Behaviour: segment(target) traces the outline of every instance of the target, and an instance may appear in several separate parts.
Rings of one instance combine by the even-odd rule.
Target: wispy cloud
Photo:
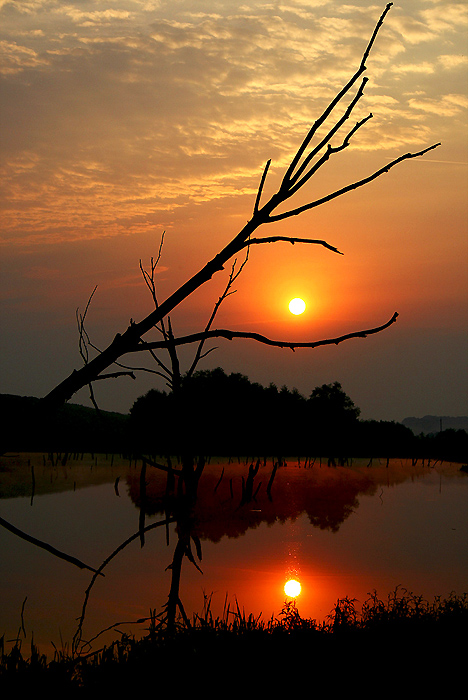
[[[314,119],[356,67],[381,8],[366,2],[352,4],[290,0],[280,3],[153,2],[149,0],[61,2],[29,0],[21,3],[0,2],[1,37],[3,56],[1,129],[3,136],[2,179],[3,237],[10,242],[110,235],[145,227],[160,212],[162,223],[180,207],[254,193],[265,160],[272,157],[275,168],[285,163]],[[464,64],[462,28],[467,9],[456,3],[417,3],[392,11],[369,62],[369,82],[358,116],[372,110],[374,118],[353,142],[356,153],[386,150],[436,139],[440,117],[456,115],[463,109],[460,71],[454,70]],[[424,124],[417,122],[416,115],[424,115]]]

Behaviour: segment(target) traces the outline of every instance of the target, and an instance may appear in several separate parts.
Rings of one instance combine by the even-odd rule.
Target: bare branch
[[[151,294],[156,310],[158,309],[158,303],[155,278],[155,272],[161,258],[165,235],[165,231],[162,232],[158,253],[156,260],[152,257],[151,260],[151,271],[149,274],[143,267],[141,259],[139,265],[144,279]],[[160,320],[161,326],[155,325],[156,329],[163,334],[167,340],[167,334],[163,319]]]
[[[247,246],[265,243],[288,242],[294,245],[295,243],[306,244],[315,244],[323,246],[335,253],[342,255],[344,254],[333,246],[322,240],[316,239],[299,238],[284,236],[271,236],[273,237],[256,238],[252,238],[244,245]]]
[[[353,128],[348,132],[340,145],[334,147],[330,144],[328,144],[327,150],[315,164],[301,179],[297,181],[295,185],[291,186],[288,192],[288,197],[292,196],[296,192],[305,185],[306,182],[329,160],[330,156],[343,150],[348,147],[353,136],[373,115],[369,114],[368,116],[357,122]]]
[[[126,371],[116,372],[99,375],[96,379],[97,380],[107,379],[112,378],[116,378],[122,376],[128,376],[132,378],[133,380],[137,380],[133,370],[129,371]]]
[[[149,350],[150,354],[163,370],[165,373],[145,367],[131,367],[122,363],[115,361],[115,365],[129,371],[119,372],[121,373],[116,372],[111,374],[100,375],[94,380],[112,378],[119,376],[129,376],[133,379],[137,379],[134,374],[136,372],[143,371],[155,374],[167,380],[170,378],[170,371],[155,354],[153,350]],[[89,345],[100,354],[102,351],[95,345],[89,342]]]
[[[234,260],[226,287],[216,303],[213,310],[204,332],[205,334],[209,331],[213,323],[219,309],[224,300],[236,290],[231,291],[232,286],[243,270],[249,258],[250,240],[245,243],[247,250],[245,258],[237,272],[235,271],[237,260]],[[200,340],[198,348],[191,366],[186,376],[190,378],[193,374],[200,359],[207,356],[213,349],[213,348],[202,354],[203,347],[206,340],[206,335]],[[264,176],[266,175],[267,167],[264,172]]]
[[[79,314],[79,309],[76,310],[76,314],[79,336],[79,351],[82,358],[85,364],[87,364],[89,359],[88,347],[91,343],[88,335],[86,331],[84,326],[86,317],[93,297],[97,289],[97,284],[93,290],[89,298],[85,308],[83,315]]]
[[[364,338],[370,335],[378,333],[384,330],[393,324],[398,319],[398,314],[396,311],[388,322],[380,326],[372,328],[349,333],[341,336],[315,341],[298,342],[294,341],[273,340],[258,333],[253,332],[233,331],[226,329],[220,329],[192,334],[173,339],[174,344],[178,346],[200,341],[203,338],[207,339],[210,338],[221,337],[229,340],[238,339],[250,339],[271,346],[294,350],[297,348],[314,348],[326,345],[337,345],[342,342],[354,338]],[[153,343],[142,343],[141,346],[133,351],[144,350],[149,347],[156,348],[160,348],[164,347],[164,341]]]
[[[269,168],[271,163],[271,159],[269,159],[266,164],[262,176],[258,190],[254,207],[254,215],[258,213],[261,197],[263,190],[264,185]]]
[[[361,187],[371,182],[394,167],[398,164],[406,160],[419,157],[441,145],[439,142],[415,153],[408,153],[401,156],[392,161],[369,176],[344,187],[324,197],[297,208],[277,215],[269,216],[268,221],[272,222],[298,215],[305,211],[309,210],[328,202],[348,192]]]
[[[386,16],[394,3],[388,3],[385,9],[379,19],[377,23],[372,36],[363,55],[361,63],[361,68],[365,68],[365,64],[370,53],[378,33],[384,21]]]
[[[174,522],[174,519],[169,518],[146,526],[131,536],[117,547],[102,563],[97,570],[92,570],[95,572],[86,591],[81,613],[78,624],[78,627],[73,639],[73,651],[76,651],[81,640],[81,636],[88,602],[90,594],[98,575],[102,575],[103,570],[121,551],[138,538],[140,537],[142,532],[146,533],[156,528],[163,526],[167,526],[168,523]]]
[[[296,167],[297,167],[309,144],[318,130],[352,87],[366,69],[365,64],[369,55],[378,33],[393,3],[389,3],[381,15],[376,25],[370,40],[365,50],[359,67],[351,78],[332,100],[319,118],[315,121],[293,159],[285,174],[283,181],[283,188],[287,187]]]
[[[309,154],[298,168],[296,172],[291,178],[291,185],[296,185],[295,188],[289,187],[289,192],[292,193],[298,189],[309,179],[311,175],[304,179],[298,182],[300,177],[314,157],[316,156],[339,130],[351,115],[354,108],[363,94],[364,87],[368,79],[364,78],[358,91],[343,115],[329,131],[320,142]],[[348,141],[356,129],[356,128],[350,133],[345,141]],[[370,118],[371,114],[363,121],[361,125]],[[318,168],[316,166],[314,173]]]
[[[150,457],[143,455],[142,458],[148,465],[152,467],[177,476],[182,475],[183,471],[175,469],[171,466],[164,465],[151,459]]]

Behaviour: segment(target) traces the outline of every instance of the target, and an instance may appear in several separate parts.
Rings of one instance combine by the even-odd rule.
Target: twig
[[[268,222],[278,221],[295,216],[319,206],[332,200],[346,193],[361,187],[371,182],[382,175],[389,172],[396,165],[406,160],[419,157],[441,145],[440,143],[436,143],[418,152],[405,154],[400,156],[370,175],[360,180],[350,184],[319,199],[292,210],[275,215],[268,216]]]

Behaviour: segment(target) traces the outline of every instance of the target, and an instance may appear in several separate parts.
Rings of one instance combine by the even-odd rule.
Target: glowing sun
[[[300,315],[301,314],[305,311],[306,305],[303,299],[299,298],[293,298],[289,303],[289,310],[292,314],[296,315]]]
[[[287,596],[295,598],[301,593],[301,584],[296,580],[290,580],[285,583],[284,587],[284,591]]]

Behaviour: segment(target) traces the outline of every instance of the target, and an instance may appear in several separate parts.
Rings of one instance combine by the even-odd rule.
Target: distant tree
[[[417,442],[413,432],[403,424],[392,421],[365,420],[360,422],[353,441],[353,452],[355,456],[378,457],[388,458],[395,457],[404,457],[413,456]]]
[[[316,416],[329,422],[334,421],[343,422],[352,420],[353,422],[360,416],[360,410],[342,388],[340,382],[335,382],[330,384],[324,384],[314,389],[309,398],[309,408]]]
[[[351,449],[351,435],[356,429],[360,410],[343,390],[339,382],[317,386],[312,392],[307,402],[311,433],[315,442],[315,446],[318,451],[328,455],[332,464],[336,456],[342,462]]]
[[[450,428],[437,433],[425,436],[422,440],[424,447],[423,455],[431,459],[468,463],[468,433],[464,430]]]
[[[136,400],[129,412],[134,442],[140,451],[151,451],[151,447],[159,454],[179,454],[186,442],[195,454],[224,454],[236,456],[249,454],[261,456],[271,455],[282,456],[292,443],[295,435],[300,436],[300,423],[305,425],[306,413],[306,399],[294,388],[291,392],[285,385],[279,390],[272,383],[266,388],[239,373],[226,374],[221,367],[210,370],[197,371],[189,378],[183,376],[178,394],[152,390]]]

